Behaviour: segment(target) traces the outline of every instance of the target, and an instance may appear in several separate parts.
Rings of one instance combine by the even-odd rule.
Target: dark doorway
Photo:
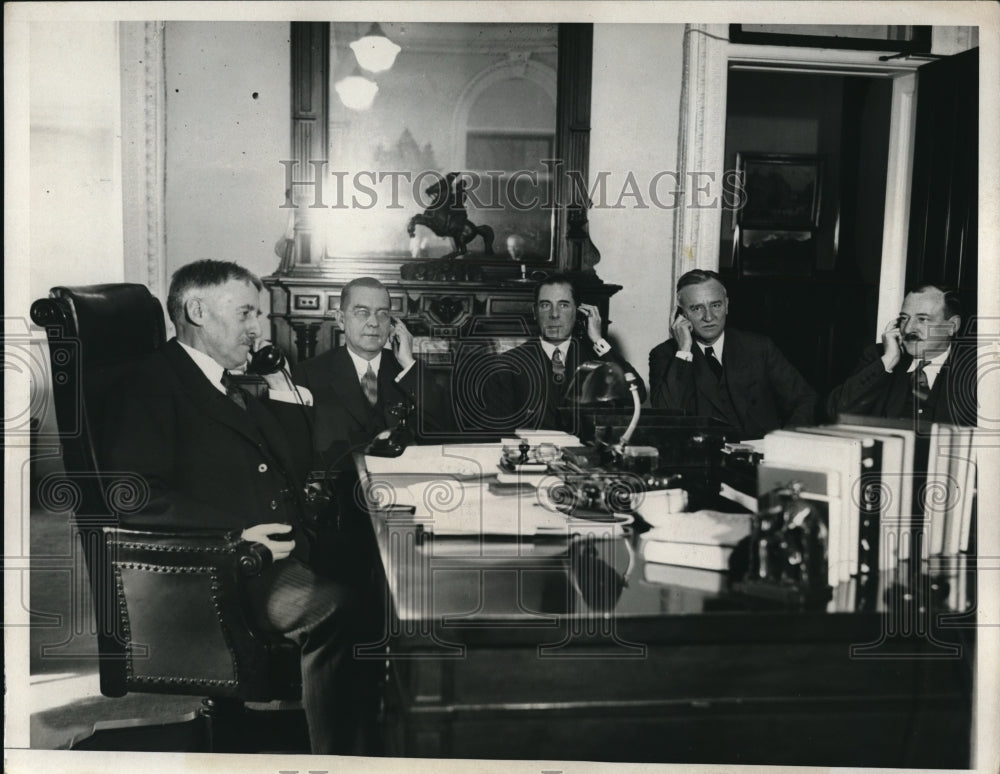
[[[967,321],[971,324],[976,308],[977,277],[978,89],[978,48],[922,66],[918,72],[918,96],[906,279],[909,286],[924,282],[949,285],[958,289],[963,299]]]
[[[870,342],[875,331],[881,261],[892,84],[889,78],[735,70],[729,72],[726,135],[726,169],[736,169],[737,154],[793,154],[816,157],[822,162],[817,219],[811,227],[793,232],[775,228],[763,238],[749,238],[734,213],[724,213],[719,264],[730,294],[730,325],[769,335],[822,396],[852,370],[862,346]]]

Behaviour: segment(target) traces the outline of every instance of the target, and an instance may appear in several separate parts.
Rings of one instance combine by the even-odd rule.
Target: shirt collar
[[[941,369],[950,354],[950,344],[947,349],[931,359],[926,360],[924,368],[925,372],[929,370],[936,372]],[[909,367],[906,373],[911,373],[916,370],[919,360],[914,358]]]
[[[359,380],[364,376],[370,366],[376,377],[378,376],[381,359],[381,352],[376,355],[371,361],[367,360],[359,356],[349,348],[345,347],[353,363]]]
[[[724,344],[725,332],[723,331],[715,342],[709,345],[700,342],[696,342],[703,354],[708,346],[712,347],[715,358],[721,363]]]
[[[178,339],[178,342],[183,349],[187,353],[216,389],[225,394],[226,390],[221,381],[225,369],[209,355],[186,344]]]
[[[547,358],[551,360],[556,349],[560,351],[564,363],[566,361],[568,354],[568,350],[571,340],[567,339],[559,344],[555,344],[544,339],[540,338],[539,340],[543,350],[546,354]]]

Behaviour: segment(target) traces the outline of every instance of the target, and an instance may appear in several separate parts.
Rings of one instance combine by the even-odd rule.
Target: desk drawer
[[[390,756],[573,760],[646,762],[880,767],[963,768],[969,765],[969,713],[949,702],[871,701],[859,698],[842,701],[814,701],[800,700],[725,702],[698,705],[620,706],[557,708],[462,709],[446,712],[436,709],[417,710],[400,715],[389,714]]]
[[[863,695],[872,698],[903,699],[914,696],[968,698],[971,662],[963,659],[851,659],[848,643],[738,643],[647,646],[644,653],[623,648],[617,657],[583,646],[539,652],[537,648],[469,648],[461,658],[393,662],[392,677],[405,703],[424,706],[489,706],[603,702],[642,703],[650,699],[704,701],[727,699],[826,698],[841,700]]]

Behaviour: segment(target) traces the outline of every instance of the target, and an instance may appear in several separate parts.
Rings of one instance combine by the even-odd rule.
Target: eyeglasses
[[[373,314],[369,308],[365,307],[356,307],[350,312],[353,317],[360,322],[366,322]],[[376,321],[380,324],[388,322],[391,318],[391,314],[389,310],[383,309],[378,309],[374,314]]]

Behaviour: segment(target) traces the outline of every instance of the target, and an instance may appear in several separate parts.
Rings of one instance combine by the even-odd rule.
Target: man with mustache
[[[924,284],[909,292],[905,297],[900,314],[884,330],[881,343],[866,349],[854,374],[832,391],[827,401],[827,412],[832,417],[842,414],[856,414],[880,417],[913,419],[919,423],[940,422],[974,426],[977,421],[976,364],[975,348],[957,348],[954,338],[960,327],[962,318],[960,300],[955,292],[933,284]]]

